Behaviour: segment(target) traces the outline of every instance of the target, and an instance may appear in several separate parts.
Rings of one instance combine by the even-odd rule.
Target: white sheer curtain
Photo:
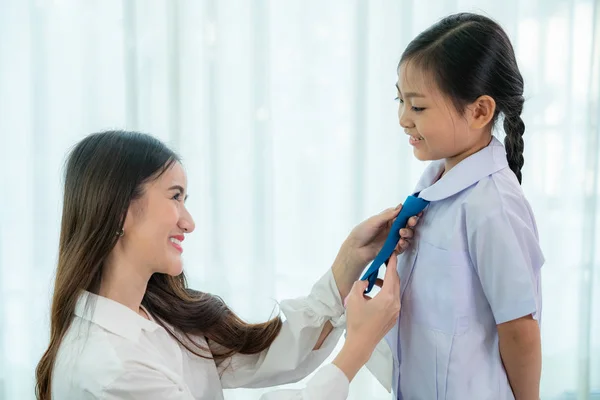
[[[598,187],[600,60],[600,3],[596,0],[481,1],[251,0],[143,0],[0,0],[0,292],[0,399],[33,399],[33,370],[48,340],[48,311],[59,230],[63,164],[68,148],[87,133],[114,127],[151,132],[174,146],[182,154],[189,175],[190,205],[198,230],[186,241],[186,267],[192,286],[222,295],[242,316],[254,322],[268,317],[279,299],[304,294],[330,264],[347,232],[360,220],[405,198],[425,165],[415,161],[396,120],[395,68],[402,50],[411,38],[442,16],[458,11],[480,11],[502,22],[513,40],[526,82],[524,188],[537,215],[546,262],[543,274],[543,399],[600,399],[600,293]],[[352,382],[351,399],[383,399],[389,396],[365,370]],[[227,392],[227,399],[256,399],[261,391]]]

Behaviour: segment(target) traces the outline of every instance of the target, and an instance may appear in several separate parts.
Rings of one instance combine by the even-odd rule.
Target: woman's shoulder
[[[145,355],[142,347],[100,328],[94,324],[83,324],[76,318],[63,340],[59,348],[54,367],[52,383],[54,398],[79,398],[78,395],[86,393],[100,396],[103,390],[127,371],[127,365],[138,361]]]

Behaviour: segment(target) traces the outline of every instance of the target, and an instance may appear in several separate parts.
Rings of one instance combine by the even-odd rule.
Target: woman
[[[341,299],[347,297],[347,338],[344,347],[332,364],[321,369],[301,391],[273,391],[263,399],[346,399],[349,382],[368,359],[375,346],[396,321],[399,311],[399,283],[395,268],[390,268],[380,294],[371,300],[363,298],[364,282],[354,283],[362,270],[381,247],[399,207],[368,219],[354,229],[342,246],[332,267],[314,286],[309,296],[280,303],[287,322],[278,318],[259,324],[247,324],[237,317],[218,297],[188,288],[182,269],[182,242],[194,229],[194,221],[185,206],[187,188],[186,175],[175,153],[158,140],[140,133],[115,131],[94,134],[81,141],[71,152],[67,165],[58,265],[52,305],[50,343],[37,368],[37,396],[38,400],[89,399],[223,399],[222,388],[247,387],[268,387],[296,381],[308,375],[331,353],[342,332],[346,315]],[[413,237],[410,228],[400,231],[404,238]],[[408,242],[402,239],[397,250],[402,251]]]

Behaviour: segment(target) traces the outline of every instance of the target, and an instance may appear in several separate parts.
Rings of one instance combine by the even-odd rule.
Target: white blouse
[[[345,325],[345,311],[333,276],[330,269],[313,287],[309,296],[281,302],[280,307],[285,319],[281,332],[269,348],[261,353],[253,355],[236,355],[221,362],[196,356],[174,339],[158,323],[146,319],[121,304],[85,291],[78,300],[74,320],[60,347],[55,364],[52,385],[52,399],[57,400],[82,399],[181,400],[204,399],[223,399],[223,388],[254,388],[269,387],[298,381],[311,373],[330,355],[341,335]],[[303,389],[291,390],[276,390],[260,396],[261,400],[320,399],[335,400],[347,398],[349,383],[344,373],[332,363],[320,369],[307,383]],[[313,349],[327,320],[335,327],[318,351]],[[206,347],[206,340],[202,337],[193,337],[194,341]]]

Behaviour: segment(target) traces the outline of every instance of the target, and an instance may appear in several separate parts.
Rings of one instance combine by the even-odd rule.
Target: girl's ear
[[[469,124],[472,129],[481,129],[487,126],[492,120],[495,114],[496,104],[494,99],[486,94],[478,98],[472,103],[467,108]]]

